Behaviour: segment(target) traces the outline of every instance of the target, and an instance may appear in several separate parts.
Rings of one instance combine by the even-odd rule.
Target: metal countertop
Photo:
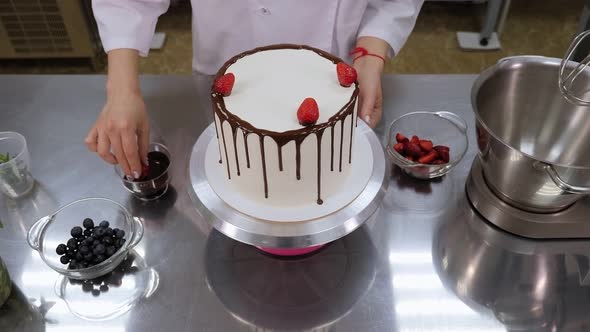
[[[384,117],[377,132],[382,138],[387,124],[401,114],[417,110],[452,111],[463,117],[469,125],[470,150],[454,171],[438,181],[427,182],[410,179],[394,169],[388,192],[380,209],[363,227],[312,256],[296,259],[278,259],[230,239],[212,229],[195,208],[187,192],[188,177],[187,166],[190,149],[212,117],[208,92],[208,78],[200,76],[142,76],[142,89],[154,128],[152,137],[165,141],[172,155],[172,190],[161,200],[147,204],[132,198],[124,189],[112,168],[87,151],[82,141],[105,101],[105,76],[24,76],[0,75],[0,129],[21,132],[28,140],[37,185],[31,195],[16,201],[3,198],[0,202],[0,255],[6,264],[15,286],[8,306],[0,308],[0,331],[222,331],[257,330],[408,331],[590,331],[590,279],[588,275],[590,243],[581,241],[533,241],[513,236],[487,224],[470,208],[463,188],[477,150],[469,94],[475,75],[400,75],[384,77]],[[26,231],[36,220],[74,199],[100,195],[122,203],[145,222],[145,235],[136,250],[133,272],[125,272],[119,286],[97,296],[80,291],[80,285],[64,283],[66,298],[57,297],[55,289],[59,275],[47,267],[25,241]],[[109,319],[89,322],[89,314],[113,312]],[[143,278],[150,270],[157,280]]]

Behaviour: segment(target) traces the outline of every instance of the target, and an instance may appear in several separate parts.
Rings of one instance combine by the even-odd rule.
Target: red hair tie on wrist
[[[350,53],[351,56],[361,53],[352,60],[353,63],[358,59],[365,56],[371,56],[376,57],[384,61],[385,62],[386,61],[384,57],[376,54],[370,53],[369,54],[368,50],[362,47],[355,47]]]

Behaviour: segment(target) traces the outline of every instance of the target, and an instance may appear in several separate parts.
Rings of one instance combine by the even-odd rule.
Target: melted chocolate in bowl
[[[166,172],[170,164],[170,160],[163,152],[157,151],[152,151],[148,153],[149,170],[147,175],[143,181],[147,181],[152,180],[156,178]]]

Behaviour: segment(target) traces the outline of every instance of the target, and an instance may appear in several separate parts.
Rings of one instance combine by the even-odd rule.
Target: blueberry
[[[115,240],[111,237],[104,237],[103,239],[103,243],[107,245],[109,245],[113,244]]]
[[[76,226],[72,228],[70,233],[72,237],[77,238],[82,237],[83,233],[82,227]]]
[[[97,263],[101,263],[102,262],[106,259],[104,255],[97,255],[95,259],[96,262],[97,260]]]
[[[68,269],[73,269],[71,270],[78,269],[78,266],[76,262],[70,262],[69,267],[68,265]]]
[[[94,289],[91,291],[92,295],[96,297],[100,295],[100,290],[96,289]]]
[[[82,245],[84,246],[79,247],[79,253],[80,253],[84,255],[90,252],[90,248],[89,250],[88,246]]]
[[[84,257],[85,262],[87,262],[88,263],[93,261],[94,257],[94,255],[93,254],[89,252],[90,253],[85,254]]]
[[[56,249],[56,253],[59,255],[63,255],[65,254],[67,250],[67,246],[64,244],[59,244]]]
[[[68,250],[68,251],[65,256],[66,257],[70,259],[75,259],[75,256],[76,252],[72,250]]]
[[[67,247],[71,249],[77,249],[78,247],[78,241],[76,239],[72,238],[67,241]]]
[[[85,282],[82,286],[82,290],[85,292],[91,292],[93,289],[94,288],[92,284],[88,282]]]
[[[123,247],[126,241],[125,239],[119,239],[118,241],[118,245],[119,247]]]
[[[112,246],[108,246],[106,250],[106,255],[107,257],[111,257],[117,250],[116,247]]]
[[[113,228],[112,230],[109,226],[109,228],[106,228],[105,232],[105,236],[112,237],[114,233],[113,230]]]
[[[95,236],[101,238],[99,237],[103,237],[105,234],[105,229],[101,228],[100,228],[95,231]]]
[[[86,262],[80,262],[79,264],[78,262],[78,267],[81,268],[86,268],[88,267],[88,263]]]
[[[119,239],[123,239],[125,235],[125,231],[123,230],[117,229],[116,233],[115,231],[115,236]]]
[[[90,218],[85,218],[83,222],[83,224],[84,228],[88,229],[92,229],[94,227],[94,223],[92,219]]]
[[[86,237],[90,236],[92,233],[89,229],[85,229],[83,232],[83,235]]]
[[[113,228],[113,234],[116,234],[117,232],[117,231],[121,230],[118,228]]]
[[[95,247],[100,244],[102,243],[98,240],[94,240],[92,246]]]
[[[109,289],[108,285],[101,285],[100,287],[100,291],[103,292],[107,292]]]
[[[76,261],[83,261],[84,257],[84,256],[81,252],[77,252],[75,256]]]
[[[105,229],[109,227],[109,222],[105,220],[103,220],[99,225],[100,227]]]
[[[61,256],[60,258],[60,262],[63,264],[67,264],[71,261],[70,260],[67,256]]]
[[[103,244],[99,244],[94,247],[93,252],[96,255],[100,255],[105,253],[106,249],[106,248]]]

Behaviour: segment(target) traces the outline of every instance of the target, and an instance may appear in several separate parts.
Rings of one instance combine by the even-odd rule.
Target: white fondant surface
[[[344,173],[338,173],[338,169],[332,174],[340,174],[338,183],[326,181],[332,187],[325,190],[331,193],[325,197],[323,205],[318,205],[314,199],[299,202],[295,186],[283,184],[281,192],[291,193],[292,200],[280,201],[264,198],[259,189],[257,194],[245,191],[248,187],[233,179],[238,176],[233,175],[232,180],[228,179],[226,167],[218,163],[219,159],[219,148],[217,139],[213,138],[210,143],[206,152],[205,169],[206,175],[210,185],[220,198],[233,208],[243,213],[259,219],[280,222],[295,222],[319,218],[335,212],[349,204],[360,194],[367,184],[373,170],[373,160],[372,151],[366,137],[362,135],[356,137],[352,152],[354,160],[351,166],[347,163]],[[307,193],[315,199],[315,181],[311,180],[311,189],[314,193]],[[329,166],[325,166],[322,170],[328,178]],[[256,182],[262,181],[258,176]],[[284,178],[289,179],[290,175]],[[241,178],[246,175],[242,174]]]
[[[312,51],[303,49],[281,49],[258,52],[240,59],[229,67],[226,72],[234,73],[236,79],[231,95],[224,98],[226,109],[251,124],[256,128],[279,132],[302,128],[297,119],[297,110],[303,100],[308,97],[314,98],[318,104],[320,116],[318,123],[325,122],[344,107],[349,101],[355,89],[354,85],[347,88],[340,86],[337,78],[336,65],[329,60]]]

